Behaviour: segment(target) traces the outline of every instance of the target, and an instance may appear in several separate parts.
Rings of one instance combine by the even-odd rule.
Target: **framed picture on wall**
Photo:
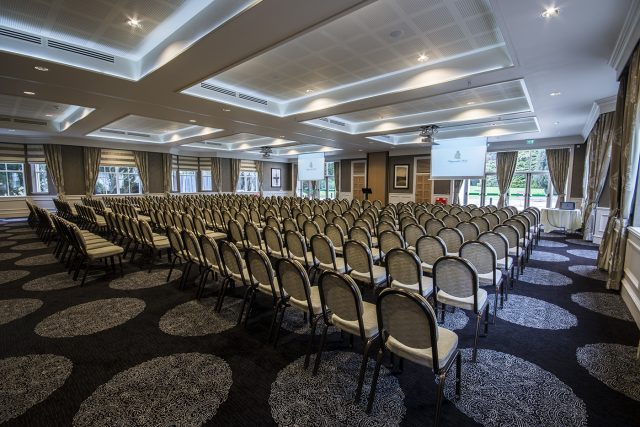
[[[409,188],[409,164],[400,164],[394,166],[394,189],[405,189]]]
[[[281,169],[279,168],[271,168],[271,187],[274,188],[280,188],[282,184],[281,183]]]

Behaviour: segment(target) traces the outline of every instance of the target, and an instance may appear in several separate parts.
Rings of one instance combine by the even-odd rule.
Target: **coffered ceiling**
[[[380,151],[411,147],[418,153],[427,150],[418,139],[419,126],[430,124],[441,126],[437,138],[484,137],[494,146],[534,140],[560,144],[582,140],[581,133],[592,118],[592,106],[617,92],[616,72],[608,64],[625,23],[634,23],[640,9],[635,1],[566,0],[558,5],[528,0],[158,0],[144,1],[0,0],[0,136],[3,141],[97,145],[249,158],[260,158],[262,147],[270,147],[273,157],[286,159],[302,152],[326,152],[336,156],[358,156],[363,151]],[[541,11],[553,5],[560,9],[559,17],[541,18]]]

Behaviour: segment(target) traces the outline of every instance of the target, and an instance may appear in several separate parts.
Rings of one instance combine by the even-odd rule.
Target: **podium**
[[[368,197],[372,192],[371,188],[362,188],[361,190],[364,196],[364,199],[367,200],[368,200]]]

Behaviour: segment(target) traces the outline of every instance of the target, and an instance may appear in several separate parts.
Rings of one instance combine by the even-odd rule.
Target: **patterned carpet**
[[[47,248],[24,223],[0,223],[0,424],[26,426],[167,425],[292,426],[326,425],[407,426],[431,424],[435,403],[435,384],[431,372],[406,361],[401,375],[382,368],[373,413],[364,413],[373,365],[370,361],[361,401],[353,401],[361,346],[357,341],[354,349],[334,331],[330,334],[319,374],[315,377],[302,368],[309,329],[294,312],[286,318],[277,350],[266,342],[271,319],[270,300],[260,297],[247,328],[235,326],[242,290],[236,288],[225,301],[221,314],[213,314],[215,287],[200,301],[194,300],[195,287],[178,290],[179,274],[174,274],[170,283],[165,285],[167,265],[160,265],[150,273],[125,261],[126,277],[106,276],[97,268],[82,289],[72,281]],[[447,313],[446,326],[457,332],[463,352],[463,392],[461,399],[444,401],[442,425],[469,426],[637,426],[640,409],[640,363],[635,358],[639,331],[618,295],[604,290],[603,274],[593,267],[596,248],[558,234],[545,235],[520,282],[516,285],[487,337],[480,339],[477,365],[470,362],[474,324],[464,312]],[[453,399],[454,383],[452,376],[446,386],[446,398]]]

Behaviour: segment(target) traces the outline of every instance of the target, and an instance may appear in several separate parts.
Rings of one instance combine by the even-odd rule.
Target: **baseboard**
[[[631,313],[635,321],[640,329],[640,298],[637,297],[633,291],[633,286],[625,276],[622,281],[621,296],[626,305]]]

